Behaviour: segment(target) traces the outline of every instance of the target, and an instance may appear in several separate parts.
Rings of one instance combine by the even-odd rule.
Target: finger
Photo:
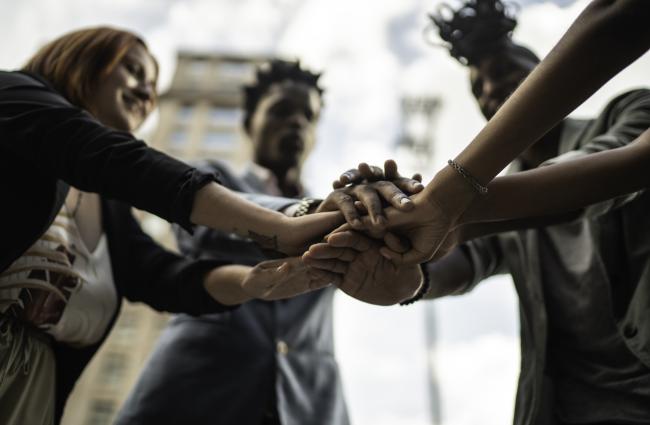
[[[350,231],[346,231],[331,235],[328,239],[328,245],[341,248],[351,248],[359,252],[363,252],[373,247],[375,244],[370,238],[358,232]]]
[[[338,208],[343,214],[347,223],[348,223],[354,228],[358,229],[364,227],[360,219],[359,214],[354,204],[354,199],[349,195],[343,192],[337,192],[339,193],[333,197],[335,203]]]
[[[354,192],[359,201],[363,204],[368,211],[369,215],[372,220],[372,224],[377,227],[383,227],[386,223],[386,219],[383,213],[383,209],[381,201],[377,192],[373,189],[367,186],[359,186]]]
[[[343,280],[342,275],[324,270],[314,269],[310,269],[310,279],[309,286],[310,290],[314,290],[323,288],[332,285],[339,286]]]
[[[403,177],[401,177],[391,181],[395,186],[405,194],[410,195],[421,192],[424,188],[424,185],[420,181]]]
[[[397,169],[397,165],[395,161],[391,159],[385,161],[384,166],[384,170],[385,178],[388,180],[393,180],[399,178],[400,176]]]
[[[401,254],[406,252],[410,249],[410,244],[406,241],[396,235],[392,233],[387,233],[384,237],[384,242],[389,249],[397,253]]]
[[[336,190],[336,189],[340,189],[346,186],[338,180],[334,180],[332,184],[332,188]]]
[[[413,180],[418,180],[416,181],[422,182],[422,175],[419,173],[415,173],[412,177]]]
[[[343,247],[334,247],[326,243],[319,243],[311,246],[309,250],[303,254],[303,260],[312,259],[337,259],[348,262],[353,261],[357,255],[357,251],[351,248]]]
[[[357,183],[359,182],[364,178],[358,169],[349,169],[349,170],[341,174],[339,178],[339,182],[345,185],[352,183]]]
[[[358,170],[360,173],[366,180],[371,182],[385,179],[383,171],[380,167],[370,165],[366,163],[359,163]]]
[[[306,265],[307,265],[311,268],[328,271],[333,273],[346,274],[348,267],[348,263],[346,262],[335,259],[312,259],[306,258],[304,261]]]
[[[385,161],[384,165],[384,169],[386,180],[392,181],[403,192],[409,195],[420,192],[425,187],[421,184],[422,176],[416,173],[413,178],[409,179],[400,175],[395,161],[391,159]]]
[[[333,230],[323,238],[326,241],[328,241],[330,237],[334,234],[341,232],[349,231],[353,229],[352,228],[348,223],[344,223],[338,227]],[[362,222],[363,224],[363,220],[362,218]]]
[[[414,205],[407,195],[394,184],[388,181],[381,181],[373,184],[372,186],[381,196],[385,200],[397,209],[404,211],[408,211],[413,209]]]
[[[428,261],[429,259],[427,255],[423,253],[416,250],[412,249],[404,253],[400,253],[391,250],[385,246],[380,248],[380,254],[391,261],[396,265],[410,265],[419,264]]]
[[[357,200],[357,201],[354,202],[354,205],[358,212],[359,212],[362,214],[367,215],[368,212],[363,203]]]

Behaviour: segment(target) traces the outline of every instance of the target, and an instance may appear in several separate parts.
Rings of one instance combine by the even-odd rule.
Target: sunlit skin
[[[120,62],[100,81],[87,102],[88,108],[93,115],[102,123],[118,130],[127,131],[134,131],[141,126],[148,115],[152,112],[156,105],[156,85],[158,73],[156,64],[153,58],[146,48],[139,43],[130,48]]]

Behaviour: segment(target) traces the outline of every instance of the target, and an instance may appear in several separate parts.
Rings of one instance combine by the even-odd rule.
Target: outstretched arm
[[[609,79],[649,49],[650,34],[647,30],[647,23],[650,19],[650,2],[642,0],[594,0],[582,13],[551,52],[529,76],[467,147],[454,159],[480,184],[485,186],[513,159],[542,136]],[[450,167],[444,167],[426,187],[420,196],[413,199],[415,207],[409,214],[409,223],[396,224],[395,229],[413,236],[411,240],[414,250],[394,260],[400,262],[423,262],[436,254],[451,230],[460,224],[460,217],[480,195],[460,173]],[[619,180],[610,186],[610,194],[623,193],[629,189],[618,185]],[[530,188],[526,188],[529,194],[535,193]],[[533,215],[541,215],[537,210]]]
[[[461,153],[456,160],[481,182],[487,184],[511,161],[548,131],[611,78],[647,51],[650,46],[650,33],[647,28],[650,17],[650,2],[643,0],[595,0],[590,3],[548,55],[526,79],[475,138]]]
[[[489,186],[490,190],[487,196],[476,200],[461,218],[460,222],[469,223],[481,221],[506,220],[516,218],[540,215],[563,213],[585,207],[591,204],[650,187],[650,173],[647,168],[650,163],[650,130],[645,132],[634,142],[627,146],[588,155],[576,159],[497,178]]]

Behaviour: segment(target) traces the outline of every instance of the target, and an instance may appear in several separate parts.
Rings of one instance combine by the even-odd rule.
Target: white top
[[[81,346],[90,345],[99,341],[106,331],[117,307],[118,299],[114,283],[106,235],[102,234],[98,244],[93,253],[88,250],[80,234],[75,221],[64,206],[46,233],[4,272],[0,276],[0,313],[15,315],[20,319],[42,329],[59,341]]]

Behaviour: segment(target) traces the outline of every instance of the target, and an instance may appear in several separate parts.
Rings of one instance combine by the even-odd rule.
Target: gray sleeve
[[[507,265],[504,259],[503,251],[498,236],[491,236],[474,239],[461,245],[460,248],[467,258],[472,266],[473,272],[473,278],[461,292],[467,292],[473,289],[480,282],[494,275],[508,273]]]
[[[591,126],[590,130],[583,136],[584,140],[578,149],[564,153],[543,163],[542,166],[574,160],[591,154],[605,151],[625,146],[632,142],[650,127],[650,90],[641,89],[625,93],[612,100]],[[591,205],[584,209],[583,216],[587,218],[600,216],[618,208],[637,198],[643,191],[624,195]]]

